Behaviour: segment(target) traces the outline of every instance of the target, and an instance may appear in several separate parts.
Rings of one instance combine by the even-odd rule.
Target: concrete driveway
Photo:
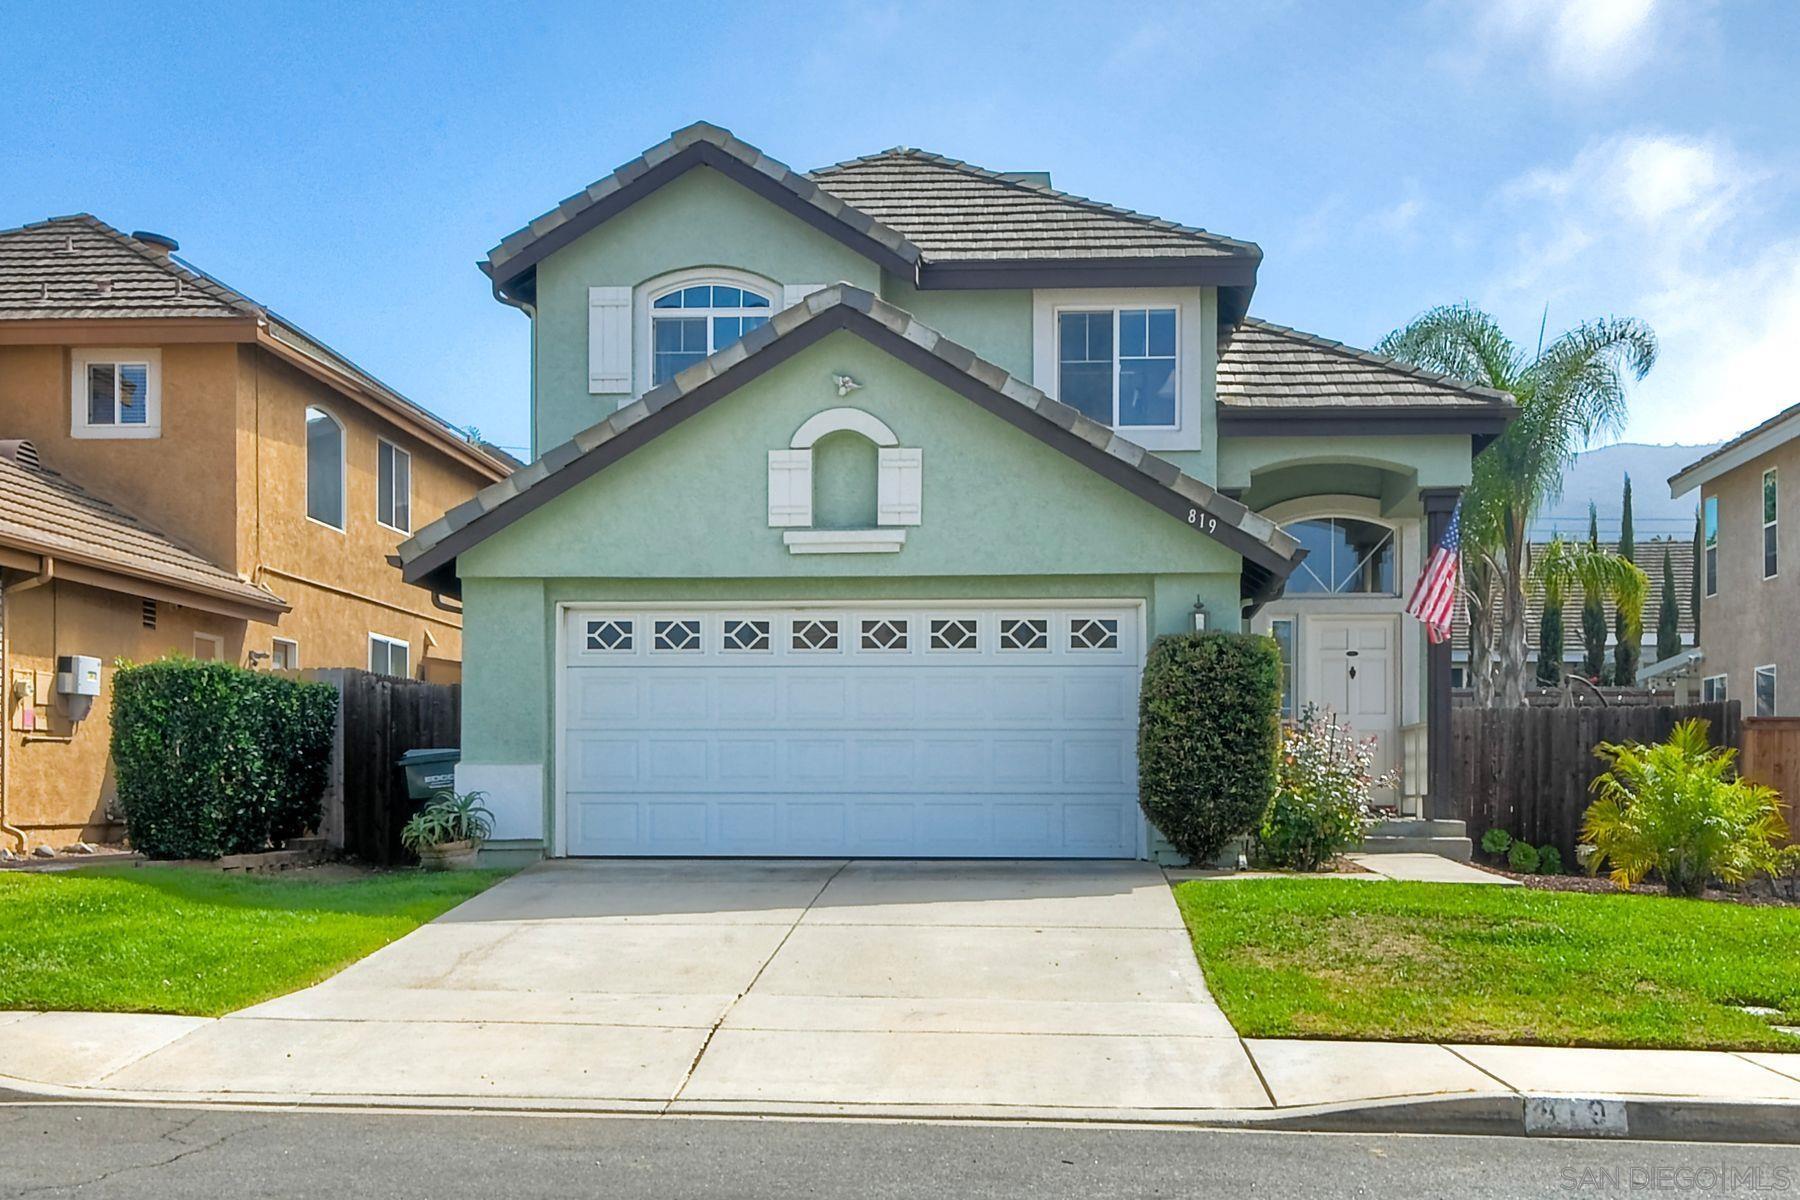
[[[491,1096],[673,1111],[1096,1111],[1260,1107],[1271,1103],[1244,1048],[1208,994],[1163,876],[1147,863],[719,861],[552,861],[527,870],[317,986],[190,1029],[159,1049],[92,1082],[107,1089],[214,1094],[408,1097]]]

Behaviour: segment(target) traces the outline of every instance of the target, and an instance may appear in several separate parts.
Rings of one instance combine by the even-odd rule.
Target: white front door
[[[1315,617],[1307,620],[1305,641],[1310,645],[1307,699],[1335,713],[1358,739],[1374,737],[1378,743],[1374,771],[1379,775],[1393,770],[1397,761],[1400,728],[1396,666],[1399,617],[1387,615],[1360,617]],[[1393,789],[1385,789],[1375,796],[1376,803],[1392,804],[1394,797]]]
[[[1136,802],[1137,691],[1143,656],[1142,608],[1134,604],[1014,603],[994,604],[571,608],[565,615],[560,710],[560,846],[571,855],[724,855],[1025,857],[1136,857],[1143,825]]]

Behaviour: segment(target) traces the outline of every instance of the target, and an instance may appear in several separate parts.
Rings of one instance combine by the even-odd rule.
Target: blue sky
[[[1671,3],[1660,0],[1526,0],[1158,5],[908,3],[393,5],[371,18],[362,5],[14,4],[0,58],[0,227],[85,209],[120,227],[171,233],[187,258],[308,329],[420,402],[509,446],[527,441],[527,320],[493,301],[474,263],[503,235],[688,121],[711,119],[799,169],[906,143],[1001,169],[1050,169],[1058,187],[1260,242],[1266,255],[1253,312],[1365,347],[1428,305],[1467,298],[1498,313],[1521,342],[1592,314],[1638,314],[1663,335],[1664,360],[1635,395],[1631,438],[1653,441],[1717,440],[1800,399],[1791,363],[1800,328],[1800,3]]]

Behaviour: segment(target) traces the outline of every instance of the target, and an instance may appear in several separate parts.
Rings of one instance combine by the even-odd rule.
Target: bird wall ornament
[[[835,374],[833,378],[837,391],[837,395],[841,398],[847,396],[851,391],[860,389],[863,385],[847,374]]]

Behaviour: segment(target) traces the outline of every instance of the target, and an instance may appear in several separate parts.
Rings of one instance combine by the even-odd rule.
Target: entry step
[[[1473,843],[1467,835],[1465,821],[1448,819],[1392,818],[1376,821],[1365,837],[1362,847],[1364,853],[1430,853],[1458,862],[1470,862],[1473,857]]]

